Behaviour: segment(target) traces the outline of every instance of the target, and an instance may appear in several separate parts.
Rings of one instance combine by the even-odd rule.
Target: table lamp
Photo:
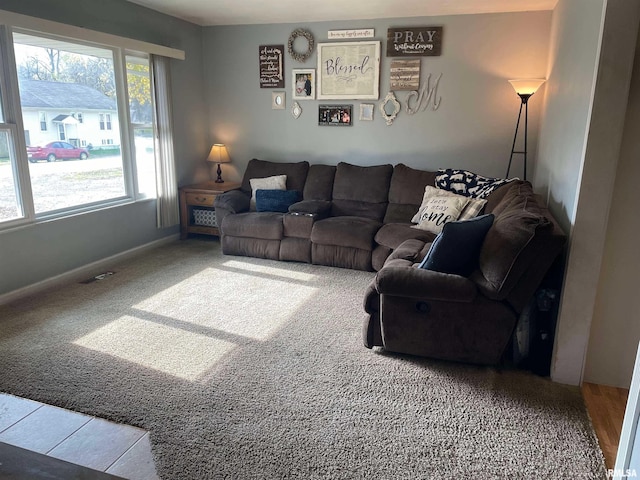
[[[217,163],[217,178],[214,183],[224,183],[224,182],[221,176],[222,171],[221,168],[221,163],[230,163],[231,161],[226,148],[225,144],[214,144],[211,148],[210,152],[207,158],[207,161]]]

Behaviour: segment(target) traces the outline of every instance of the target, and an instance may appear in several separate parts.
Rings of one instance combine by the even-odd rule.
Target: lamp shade
[[[544,79],[515,79],[509,81],[518,95],[533,95],[538,89],[546,80]]]
[[[206,160],[210,162],[221,163],[230,163],[231,161],[226,148],[225,144],[214,144],[211,148],[210,152]]]

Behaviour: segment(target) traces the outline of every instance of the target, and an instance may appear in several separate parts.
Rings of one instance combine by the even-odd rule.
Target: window
[[[142,198],[155,196],[155,173],[154,124],[149,62],[145,54],[126,54],[123,49],[30,31],[12,30],[0,24],[0,59],[14,58],[15,62],[0,61],[0,93],[4,88],[5,94],[0,99],[0,135],[0,179],[3,185],[0,194],[0,229],[41,218],[51,218]],[[7,111],[2,102],[8,98],[11,123],[4,123]],[[118,108],[123,104],[131,107],[125,110]]]
[[[154,113],[151,86],[149,59],[140,57],[126,56],[127,81],[130,111],[130,117],[136,162],[136,176],[140,196],[156,196],[156,181],[154,131]]]
[[[63,142],[71,138],[77,139],[81,135],[95,145],[102,144],[99,130],[110,130],[119,135],[119,126],[105,110],[111,110],[117,118],[118,95],[115,78],[115,53],[113,49],[31,34],[14,32],[13,40],[23,122],[27,127],[36,102],[46,102],[56,129],[53,135],[43,130],[37,139],[30,140],[39,147],[30,151],[29,172],[35,212],[36,216],[112,200],[123,199],[128,196],[123,158],[119,146],[111,142],[108,150],[94,149],[90,152]],[[70,113],[81,108],[86,111],[93,110],[102,111],[99,115],[100,129],[89,127],[81,130],[78,121]],[[55,167],[49,168],[44,164],[62,160],[78,160],[89,157],[98,161],[57,163]]]
[[[85,31],[81,32],[82,39],[65,37],[79,32],[62,24],[22,16],[10,17],[18,26],[9,26],[0,18],[0,203],[0,230],[45,219],[55,218],[158,195],[158,225],[167,226],[175,224],[176,186],[171,133],[171,118],[166,116],[170,102],[166,68],[170,58],[185,59],[182,51],[112,35]],[[159,138],[155,115],[156,88],[163,127]],[[155,84],[151,82],[151,54],[160,71]],[[157,145],[160,150],[158,180],[155,171]],[[46,95],[38,97],[34,90],[44,91]],[[161,187],[156,195],[156,180]],[[47,28],[50,32],[37,32]]]
[[[112,130],[111,119],[111,115],[109,114],[100,114],[99,117],[100,118],[99,122],[100,126],[100,130]]]

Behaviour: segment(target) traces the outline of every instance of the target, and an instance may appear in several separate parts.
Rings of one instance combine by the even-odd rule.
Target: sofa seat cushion
[[[414,228],[412,224],[408,223],[390,223],[382,226],[375,236],[376,243],[390,248],[395,249],[406,240],[413,239],[421,240],[425,242],[432,242],[436,236],[434,233]]]
[[[340,217],[332,217],[317,221],[314,225],[312,230],[311,239],[314,244],[339,246],[356,248],[363,250],[372,251],[374,246],[374,236],[382,224],[380,222],[366,218],[350,216],[342,216]]]
[[[283,214],[275,212],[247,212],[225,217],[221,227],[223,235],[229,235],[237,237],[246,237],[260,239],[280,240],[283,236]]]

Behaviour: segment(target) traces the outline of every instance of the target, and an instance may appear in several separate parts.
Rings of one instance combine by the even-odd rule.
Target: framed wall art
[[[285,109],[286,102],[285,98],[285,92],[283,91],[281,92],[272,92],[272,109]]]
[[[259,62],[260,88],[284,88],[284,45],[263,45],[259,47]]]
[[[324,126],[352,126],[352,113],[353,105],[319,105],[319,125]]]
[[[389,28],[387,34],[387,57],[434,56],[441,56],[443,27],[439,26],[426,26],[424,27],[407,27]]]
[[[373,121],[374,109],[374,104],[361,104],[360,107],[360,113],[359,120],[364,121]]]
[[[317,53],[317,98],[323,100],[372,99],[377,100],[379,96],[380,50],[380,41],[360,41],[352,42],[319,43]]]
[[[420,59],[416,59],[404,60],[394,59],[391,61],[390,72],[390,90],[394,91],[403,90],[407,90],[411,91],[420,89]]]
[[[310,100],[315,99],[316,93],[315,83],[316,79],[316,73],[315,69],[292,69],[292,98],[295,100]]]

